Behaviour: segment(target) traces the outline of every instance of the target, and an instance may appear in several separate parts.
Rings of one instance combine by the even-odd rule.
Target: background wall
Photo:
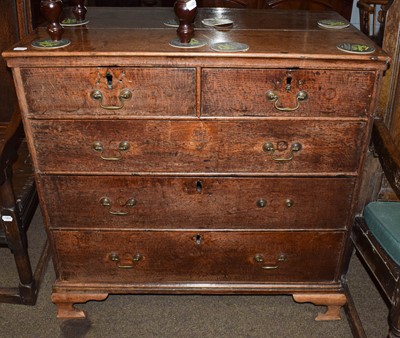
[[[357,4],[357,0],[354,0],[352,14],[351,19],[351,23],[359,29],[360,29],[360,22],[359,11],[356,4]]]

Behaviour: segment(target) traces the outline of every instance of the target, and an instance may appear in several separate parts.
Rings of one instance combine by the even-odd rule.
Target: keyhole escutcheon
[[[201,180],[197,180],[196,185],[196,191],[197,193],[201,193],[203,188],[203,182]]]
[[[200,245],[202,241],[202,236],[200,234],[196,234],[193,238],[194,240],[196,245]]]

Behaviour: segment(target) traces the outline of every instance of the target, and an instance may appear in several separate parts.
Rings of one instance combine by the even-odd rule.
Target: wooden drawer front
[[[362,117],[367,115],[371,100],[370,94],[374,84],[374,72],[360,71],[299,70],[290,71],[283,69],[279,70],[245,69],[204,69],[202,73],[202,116],[323,116],[327,117],[344,116]],[[307,93],[307,98],[303,101],[298,101],[297,96],[300,91]],[[272,91],[279,98],[269,101],[267,91]]]
[[[29,109],[29,113],[38,117],[42,116],[61,117],[78,115],[91,116],[105,115],[122,116],[194,116],[196,100],[196,81],[195,68],[130,68],[126,69],[112,68],[30,68],[22,70],[22,77],[24,81]],[[131,92],[132,97],[126,100],[118,98],[125,88]],[[94,100],[90,94],[97,89],[102,95],[102,99]],[[101,104],[106,108],[101,108]],[[123,106],[119,109],[114,109]]]
[[[44,176],[39,178],[40,186],[47,197],[46,207],[52,228],[125,228],[194,229],[198,228],[215,229],[339,229],[343,229],[348,221],[354,183],[354,179],[307,179],[279,178],[275,179],[229,178],[214,178],[124,177]]]
[[[168,232],[99,232],[53,231],[52,236],[57,252],[56,264],[59,271],[61,280],[98,283],[129,282],[147,283],[172,282],[305,282],[333,281],[336,277],[339,258],[344,237],[342,232],[277,232],[273,233],[247,232],[182,232],[178,231]]]
[[[139,172],[196,173],[303,173],[352,172],[357,171],[365,137],[365,122],[353,121],[348,122],[303,120],[294,122],[284,121],[163,121],[151,120],[117,121],[49,121],[31,120],[33,135],[36,148],[38,169],[42,171],[77,172]]]

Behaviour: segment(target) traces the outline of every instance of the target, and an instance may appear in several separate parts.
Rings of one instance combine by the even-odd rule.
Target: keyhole
[[[196,191],[199,193],[201,193],[203,188],[203,184],[202,181],[198,180],[196,183]]]
[[[201,243],[202,238],[200,234],[196,234],[194,237],[195,243],[196,245],[200,245]]]
[[[112,89],[112,85],[113,77],[111,73],[107,72],[106,75],[106,79],[107,85],[109,89]]]
[[[291,87],[292,77],[290,74],[287,74],[286,85],[286,91],[289,92],[291,91]]]

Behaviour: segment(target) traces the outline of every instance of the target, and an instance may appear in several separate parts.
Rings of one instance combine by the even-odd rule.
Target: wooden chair
[[[363,217],[357,217],[353,226],[352,239],[356,249],[360,257],[365,263],[375,277],[387,297],[391,305],[390,316],[390,337],[400,337],[400,301],[399,297],[400,287],[400,201],[395,201],[391,202],[385,201],[373,201],[365,206]],[[375,120],[372,135],[372,140],[373,148],[379,159],[386,178],[396,194],[400,199],[400,151],[394,143],[386,126],[382,120]]]
[[[391,64],[384,77],[377,107],[377,115],[384,117],[374,121],[371,142],[373,153],[380,160],[372,160],[372,155],[364,171],[366,177],[364,187],[359,199],[370,201],[364,208],[363,216],[355,219],[351,237],[359,257],[365,264],[380,286],[390,305],[389,318],[389,337],[400,337],[400,219],[400,134],[399,130],[400,122],[400,102],[399,98],[400,90],[400,46],[398,37],[400,33],[399,19],[400,11],[400,0],[390,0],[382,9],[384,15],[385,31],[383,38],[383,48],[392,58]]]
[[[388,4],[388,0],[360,0],[356,3],[359,10],[360,20],[360,30],[365,34],[375,41],[378,45],[382,46],[384,22],[383,10],[379,9]]]
[[[0,287],[0,302],[15,303],[34,305],[37,298],[40,281],[48,261],[49,254],[47,239],[35,272],[33,273],[28,252],[28,244],[27,231],[38,204],[38,198],[32,173],[32,169],[19,113],[14,113],[10,122],[0,124],[0,221],[0,247],[9,248],[13,254],[19,278],[19,284],[15,287]]]

